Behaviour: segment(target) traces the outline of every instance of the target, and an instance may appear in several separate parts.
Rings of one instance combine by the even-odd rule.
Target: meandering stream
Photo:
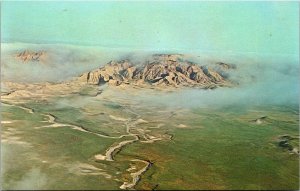
[[[110,147],[106,149],[105,155],[99,154],[95,155],[95,159],[98,160],[114,161],[114,156],[117,152],[116,151],[121,149],[125,146],[129,144],[131,144],[140,140],[138,134],[134,134],[130,132],[131,127],[135,127],[135,124],[137,124],[137,120],[141,116],[133,112],[130,113],[136,114],[136,118],[135,120],[129,119],[127,119],[124,123],[126,127],[126,134],[118,136],[109,136],[98,133],[93,132],[88,130],[81,126],[71,124],[67,123],[60,123],[56,121],[57,119],[53,114],[49,113],[45,114],[46,113],[39,113],[39,114],[49,118],[48,119],[48,120],[41,122],[46,122],[51,124],[49,125],[39,126],[34,128],[60,127],[70,127],[75,130],[78,130],[86,133],[90,133],[104,138],[119,139],[120,139],[124,137],[133,137],[133,139],[132,140],[128,140],[122,141],[116,144],[111,145]],[[124,182],[120,187],[120,189],[133,189],[141,178],[141,175],[147,171],[150,168],[151,164],[149,161],[138,159],[133,159],[130,161],[141,162],[147,164],[142,168],[136,172],[130,174],[132,178],[132,182]],[[1,102],[1,104],[17,107],[26,111],[30,114],[38,113],[33,110],[35,109],[22,106],[4,102]]]

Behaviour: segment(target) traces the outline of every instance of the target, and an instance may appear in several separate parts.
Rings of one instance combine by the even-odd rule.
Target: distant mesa
[[[36,51],[38,52],[27,50],[25,50],[20,53],[16,55],[16,58],[24,62],[31,62],[29,61],[37,62],[45,60],[46,54],[46,52],[44,51]]]
[[[228,75],[224,75],[228,70],[237,68],[235,66],[223,63],[216,63],[214,67],[201,65],[193,62],[184,60],[184,55],[178,54],[153,54],[150,60],[147,60],[137,65],[133,64],[130,60],[112,61],[100,68],[86,73],[79,77],[79,80],[87,83],[97,85],[106,84],[117,86],[124,84],[128,84],[142,86],[149,85],[161,87],[162,86],[185,87],[194,87],[207,88],[211,89],[222,86],[231,86],[234,84],[228,79]]]

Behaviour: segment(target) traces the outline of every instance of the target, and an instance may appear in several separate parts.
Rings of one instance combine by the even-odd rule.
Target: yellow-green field
[[[131,188],[148,190],[183,189],[285,189],[294,190],[298,188],[299,182],[299,154],[279,145],[281,135],[288,135],[294,138],[287,143],[299,151],[299,109],[295,106],[243,106],[221,107],[214,109],[197,107],[187,108],[166,107],[158,105],[144,104],[132,98],[121,99],[117,96],[108,98],[91,97],[84,95],[70,95],[72,96],[40,100],[27,100],[22,104],[11,103],[12,105],[2,104],[2,184],[4,189],[119,189],[124,182],[132,182],[133,178],[131,174],[142,169],[145,165],[142,161],[148,161],[150,165],[140,176],[136,184]],[[95,155],[105,153],[107,149],[124,141],[133,140],[133,136],[128,134],[126,126],[130,126],[130,133],[137,135],[139,139],[112,152],[114,161],[96,160]],[[47,113],[56,117],[55,122],[59,126],[50,126],[55,123],[48,120]],[[149,142],[151,136],[160,139]],[[88,132],[77,130],[74,126],[82,128]],[[260,122],[254,120],[264,117]],[[81,98],[85,102],[78,102]],[[25,108],[32,108],[31,112]]]

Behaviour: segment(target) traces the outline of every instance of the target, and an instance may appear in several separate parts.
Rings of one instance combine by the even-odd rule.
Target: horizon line
[[[177,48],[159,48],[149,47],[144,47],[126,46],[128,47],[124,46],[115,47],[110,45],[92,44],[86,43],[66,42],[58,42],[60,41],[54,42],[37,42],[19,41],[15,40],[13,41],[5,40],[1,39],[1,45],[4,44],[16,44],[43,45],[50,45],[67,46],[84,47],[88,47],[90,48],[94,47],[108,49],[117,49],[124,50],[128,49],[144,51],[177,51],[194,52],[198,52],[200,51],[206,53],[224,53],[231,54],[235,53],[242,54],[250,54],[271,55],[298,55],[299,58],[299,53],[286,53],[268,52],[248,51],[243,51],[223,50],[224,51],[216,50],[204,50],[199,48],[197,49]]]

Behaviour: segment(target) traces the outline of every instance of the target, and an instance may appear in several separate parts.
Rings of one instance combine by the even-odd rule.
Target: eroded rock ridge
[[[206,88],[214,88],[220,86],[230,86],[231,83],[228,79],[227,70],[235,69],[235,66],[223,63],[216,63],[215,67],[207,66],[184,60],[182,55],[166,54],[157,54],[152,56],[152,59],[143,62],[139,64],[134,64],[129,61],[131,60],[112,61],[100,68],[83,74],[80,78],[80,80],[85,81],[89,84],[101,85],[106,83],[117,86],[123,84],[145,85],[162,86],[172,86],[176,87],[183,86],[196,86]]]

